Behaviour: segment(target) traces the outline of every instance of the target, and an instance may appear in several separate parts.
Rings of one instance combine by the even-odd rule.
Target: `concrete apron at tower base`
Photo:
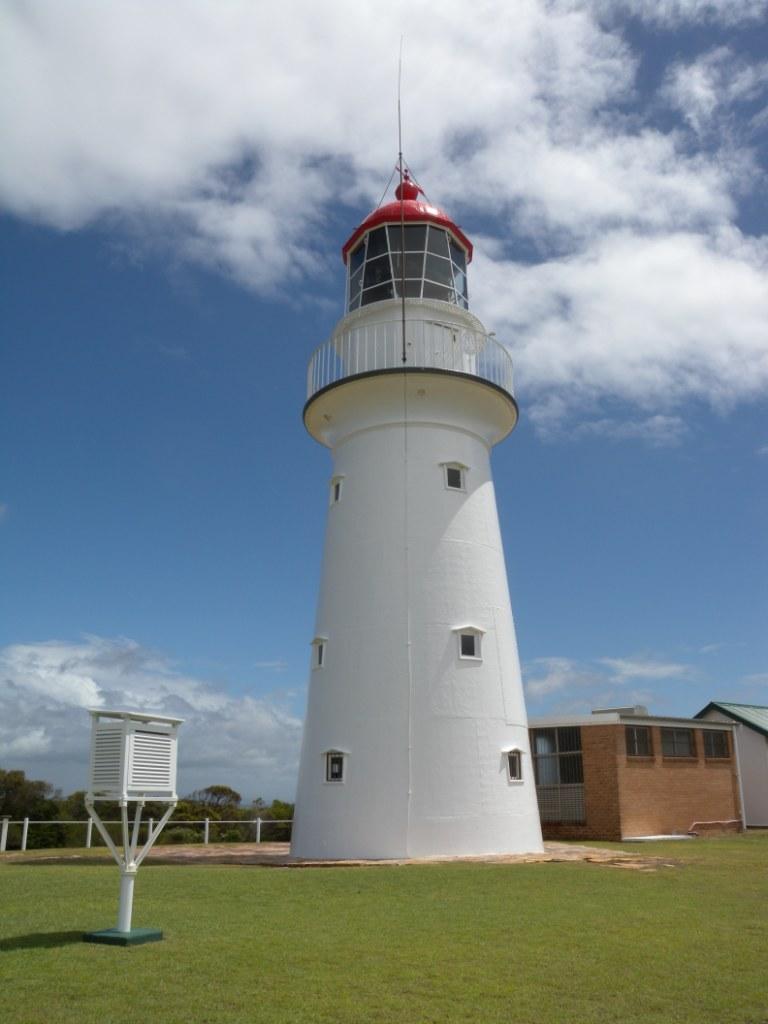
[[[456,375],[408,372],[349,379],[316,397],[306,410],[306,424],[313,436],[333,449],[333,478],[342,481],[340,501],[330,503],[316,629],[324,644],[324,663],[312,670],[298,790],[292,854],[308,859],[397,859],[541,852],[542,846],[517,649],[490,465],[490,447],[513,428],[517,411],[509,397],[483,382]],[[462,626],[477,630],[481,657],[461,658],[459,636]],[[327,781],[326,757],[335,750],[344,757],[343,781]],[[464,488],[455,491],[446,485],[445,464],[462,466]],[[520,750],[522,781],[508,779],[507,752]]]

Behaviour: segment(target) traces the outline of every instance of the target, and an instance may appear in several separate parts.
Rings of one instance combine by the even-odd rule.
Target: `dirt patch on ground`
[[[458,862],[493,863],[505,864],[555,862],[585,862],[637,870],[655,870],[662,866],[672,866],[668,861],[615,850],[546,841],[543,853],[468,857],[442,857],[418,859],[358,860],[305,860],[291,858],[289,843],[233,844],[209,844],[206,848],[196,845],[172,847],[156,847],[148,857],[156,862],[197,864],[195,863],[254,865],[289,868],[392,865],[431,864]]]
[[[304,860],[291,857],[289,843],[224,843],[201,845],[156,846],[150,851],[147,860],[160,864],[215,864],[282,868],[335,867],[371,867],[387,865],[405,866],[416,864],[466,863],[515,864],[578,862],[642,871],[655,871],[662,867],[677,866],[668,860],[611,849],[555,842],[544,842],[544,853],[466,857],[444,857],[417,859],[362,860]],[[2,854],[0,863],[105,863],[105,856],[80,851],[46,856],[38,851],[32,856],[18,852]]]

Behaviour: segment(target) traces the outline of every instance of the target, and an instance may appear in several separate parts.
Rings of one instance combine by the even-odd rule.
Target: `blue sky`
[[[470,307],[513,351],[522,422],[494,456],[495,477],[530,715],[640,702],[659,714],[691,715],[712,698],[767,704],[765,503],[768,468],[768,142],[768,6],[764,0],[479,4],[400,4],[375,13],[352,3],[314,5],[49,3],[8,4],[0,15],[0,255],[3,281],[0,455],[0,767],[20,767],[69,791],[84,785],[88,705],[139,706],[183,714],[181,789],[226,782],[250,797],[293,796],[324,524],[330,457],[306,435],[301,420],[307,360],[343,313],[342,242],[379,200],[396,158],[395,92],[400,35],[404,36],[405,157],[431,198],[446,208],[475,242]]]

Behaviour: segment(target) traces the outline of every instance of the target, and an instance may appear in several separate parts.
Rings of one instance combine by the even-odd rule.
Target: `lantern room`
[[[441,209],[419,199],[422,189],[406,174],[395,192],[396,201],[375,210],[356,230],[343,248],[342,253],[348,270],[346,313],[375,302],[401,297],[434,299],[468,309],[467,266],[472,257],[472,245],[463,233]]]

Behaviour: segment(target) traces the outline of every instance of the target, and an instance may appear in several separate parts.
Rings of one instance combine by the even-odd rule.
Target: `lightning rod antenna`
[[[402,363],[406,364],[406,317],[405,294],[405,237],[404,198],[403,188],[404,176],[402,136],[401,92],[402,72],[403,37],[401,34],[399,50],[397,100],[398,134],[398,156],[401,233],[401,250],[400,254],[401,270],[400,288],[401,292],[402,346]]]

